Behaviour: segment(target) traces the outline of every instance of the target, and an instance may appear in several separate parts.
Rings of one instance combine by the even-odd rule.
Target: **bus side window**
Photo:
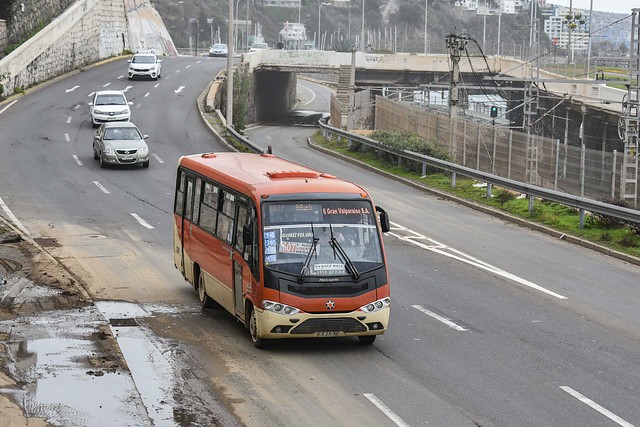
[[[242,252],[245,259],[248,259],[243,251],[244,247],[243,240],[243,229],[244,225],[249,223],[249,217],[247,213],[247,209],[246,205],[239,203],[238,210],[238,215],[236,223],[235,238],[235,247],[237,251]]]
[[[193,217],[193,223],[198,225],[199,221],[199,217],[201,201],[201,193],[202,181],[200,177],[198,177],[195,182],[194,197],[193,208],[194,206]]]
[[[193,178],[187,178],[186,204],[184,217],[188,220],[191,220],[192,216],[193,206],[193,190],[194,182]]]
[[[223,203],[218,212],[218,219],[216,231],[216,236],[223,240],[227,244],[231,245],[233,238],[235,209],[236,203],[235,196],[232,192],[222,189],[219,201]]]
[[[218,200],[218,188],[209,182],[204,182],[204,190],[202,195],[202,199],[200,207],[199,224],[202,228],[215,235],[216,229],[216,223]]]
[[[174,211],[177,215],[182,216],[183,212],[184,204],[184,196],[186,184],[186,173],[181,170],[178,179],[178,183],[176,195],[175,206]]]

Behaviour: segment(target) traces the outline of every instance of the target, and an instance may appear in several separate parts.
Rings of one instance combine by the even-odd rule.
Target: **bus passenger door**
[[[183,275],[190,283],[194,284],[193,270],[192,265],[192,226],[194,184],[194,178],[188,175],[187,180],[185,199],[185,206],[183,219],[182,240],[182,258]]]
[[[243,226],[249,222],[247,203],[243,200],[238,200],[236,221],[234,221],[235,227],[235,237],[233,259],[233,283],[234,297],[235,313],[237,317],[244,319],[244,313],[245,309],[244,304],[243,283],[251,283],[250,273],[245,258],[246,249],[243,244]]]

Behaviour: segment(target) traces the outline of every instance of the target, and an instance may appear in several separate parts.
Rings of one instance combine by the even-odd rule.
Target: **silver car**
[[[212,57],[226,57],[228,53],[228,47],[226,44],[220,43],[216,43],[210,48],[209,52],[209,56]]]
[[[149,150],[145,140],[149,136],[141,133],[134,123],[128,122],[122,122],[120,123],[105,123],[99,127],[94,136],[93,145],[94,159],[99,160],[100,167],[103,168],[109,165],[141,165],[147,169],[149,166]]]

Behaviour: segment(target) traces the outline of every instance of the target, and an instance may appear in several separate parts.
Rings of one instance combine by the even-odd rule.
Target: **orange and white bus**
[[[384,210],[375,206],[369,194],[361,186],[268,154],[228,153],[209,153],[181,157],[178,162],[173,221],[174,263],[186,280],[196,288],[203,307],[219,304],[248,327],[253,344],[260,349],[267,340],[280,338],[357,336],[362,344],[372,344],[376,336],[387,331],[390,308],[390,287],[382,234],[389,230],[389,218]]]

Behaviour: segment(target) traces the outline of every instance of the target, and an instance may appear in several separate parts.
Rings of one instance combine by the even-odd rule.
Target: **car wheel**
[[[98,160],[99,158],[99,157],[96,151],[95,150],[94,148],[93,152],[94,160]]]
[[[264,348],[266,344],[266,340],[258,337],[258,331],[257,324],[255,308],[251,307],[251,311],[249,323],[249,330],[252,341],[255,347],[259,349]]]
[[[143,168],[149,168],[149,161],[145,161],[147,162],[143,162],[142,165]]]
[[[376,335],[369,335],[365,336],[358,336],[358,337],[360,344],[367,345],[373,344],[376,338]]]
[[[93,122],[92,121],[92,126],[93,128],[97,128],[99,125]]]
[[[99,156],[99,164],[100,168],[105,168],[106,166],[106,165],[102,157],[103,156]]]

